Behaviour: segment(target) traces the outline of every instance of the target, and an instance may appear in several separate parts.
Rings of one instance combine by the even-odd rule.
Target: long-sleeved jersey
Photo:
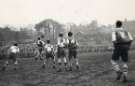
[[[67,39],[66,44],[67,42],[68,48],[73,49],[77,48],[79,45],[77,41],[73,38],[71,39]]]
[[[119,39],[123,39],[131,41],[133,40],[133,38],[130,32],[125,31],[123,28],[118,28],[112,32],[112,42],[116,42],[121,40]]]
[[[60,47],[65,47],[66,42],[64,38],[58,38],[57,42],[57,46]]]
[[[15,53],[15,54],[20,52],[20,51],[19,47],[15,46],[11,46],[9,49],[9,53]]]
[[[45,47],[46,52],[52,52],[53,50],[53,45],[50,44],[46,44]]]
[[[37,40],[37,43],[36,43],[38,47],[43,47],[45,44],[45,42],[41,40]]]

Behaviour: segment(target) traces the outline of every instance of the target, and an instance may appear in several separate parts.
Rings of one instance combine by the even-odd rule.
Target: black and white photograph
[[[135,41],[134,43],[135,35],[135,0],[0,0],[0,86],[135,86]]]

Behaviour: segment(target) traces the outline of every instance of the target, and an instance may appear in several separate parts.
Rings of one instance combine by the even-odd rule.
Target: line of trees
[[[13,41],[22,42],[26,40],[27,39],[32,39],[32,35],[34,34],[28,34],[28,30],[23,28],[20,29],[20,31],[15,31],[10,29],[12,28],[6,27],[2,28],[0,28],[0,46],[4,45],[9,42]]]

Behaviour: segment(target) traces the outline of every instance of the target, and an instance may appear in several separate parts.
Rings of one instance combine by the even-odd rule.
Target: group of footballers
[[[68,32],[68,38],[65,38],[63,33],[59,33],[58,39],[57,40],[57,44],[53,45],[50,40],[46,40],[46,42],[43,41],[41,37],[38,37],[36,43],[35,42],[36,49],[38,53],[36,57],[35,56],[35,60],[38,60],[39,59],[43,61],[42,69],[43,68],[45,68],[48,62],[49,61],[51,60],[53,68],[57,68],[57,71],[62,71],[63,65],[64,63],[65,69],[66,70],[72,71],[73,68],[72,67],[75,62],[75,65],[78,70],[79,68],[79,64],[77,56],[77,52],[78,44],[77,40],[75,40],[72,32]],[[18,44],[19,43],[15,43],[9,48],[8,53],[8,58],[5,63],[4,68],[3,66],[2,70],[5,70],[7,67],[9,63],[9,59],[13,60],[14,64],[16,65],[18,64],[17,57],[20,51]],[[67,51],[69,52],[66,52]],[[16,67],[15,68],[16,70]]]
[[[62,33],[60,33],[58,37],[56,46],[52,44],[50,40],[47,40],[46,43],[39,37],[36,43],[39,53],[38,57],[40,57],[40,59],[44,61],[44,63],[42,67],[45,68],[46,64],[47,63],[49,59],[51,59],[53,64],[53,68],[56,68],[56,63],[57,65],[58,71],[61,71],[62,69],[62,63],[63,65],[64,63],[66,70],[68,65],[69,66],[69,70],[72,70],[73,64],[74,62],[77,69],[79,69],[79,64],[77,56],[77,49],[79,45],[78,44],[77,40],[75,40],[75,39],[72,32],[68,32],[68,36],[67,39],[64,38],[64,34]],[[133,38],[130,32],[129,32],[123,28],[123,22],[118,20],[115,25],[116,26],[113,32],[112,33],[112,37],[113,47],[114,47],[111,61],[113,68],[117,75],[116,80],[121,80],[121,78],[123,82],[127,82],[128,68],[128,64],[127,66],[128,60],[128,52],[130,48],[131,44],[133,40]],[[8,51],[9,58],[11,58],[16,66],[18,63],[17,58],[16,60],[17,55],[20,51],[17,43],[13,43],[15,44],[11,46]],[[5,70],[8,64],[9,64],[8,59],[5,63],[4,68],[3,66],[2,70]],[[119,63],[120,59],[123,63],[122,67],[120,67],[121,65]],[[44,56],[41,54],[45,52],[45,56]],[[68,51],[68,55],[66,51],[66,49]],[[39,58],[35,58],[36,61]]]
[[[53,66],[52,64],[53,68],[56,68],[56,63],[58,66],[58,71],[61,71],[62,69],[62,62],[65,66],[65,69],[68,70],[72,70],[72,64],[73,62],[71,61],[74,61],[77,69],[79,69],[79,64],[77,56],[77,52],[78,44],[77,40],[74,39],[73,34],[72,32],[68,32],[68,37],[69,38],[65,39],[63,33],[59,33],[59,36],[57,40],[57,44],[56,45],[52,45],[50,40],[47,40],[46,43],[42,40],[40,39],[42,38],[38,38],[37,43],[36,43],[38,47],[40,58],[40,59],[44,61],[44,63],[42,67],[45,68],[46,64],[49,60],[50,58],[51,60],[53,64]],[[43,58],[44,56],[43,57],[42,53],[46,52],[45,53],[45,58]],[[67,66],[69,66],[69,69],[67,69]],[[35,59],[37,60],[37,56]],[[66,52],[67,50],[68,52]],[[66,54],[68,53],[68,55]]]

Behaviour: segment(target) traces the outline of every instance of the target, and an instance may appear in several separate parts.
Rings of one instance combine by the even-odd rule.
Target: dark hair
[[[63,37],[63,33],[61,33],[60,32],[59,37]]]
[[[70,37],[74,34],[72,32],[68,32],[68,36]]]
[[[36,38],[39,40],[40,40],[40,37]]]
[[[14,46],[18,46],[18,43],[14,43]]]
[[[47,43],[50,43],[50,40],[47,40]]]
[[[116,28],[118,28],[122,27],[122,21],[118,20],[116,22]]]

